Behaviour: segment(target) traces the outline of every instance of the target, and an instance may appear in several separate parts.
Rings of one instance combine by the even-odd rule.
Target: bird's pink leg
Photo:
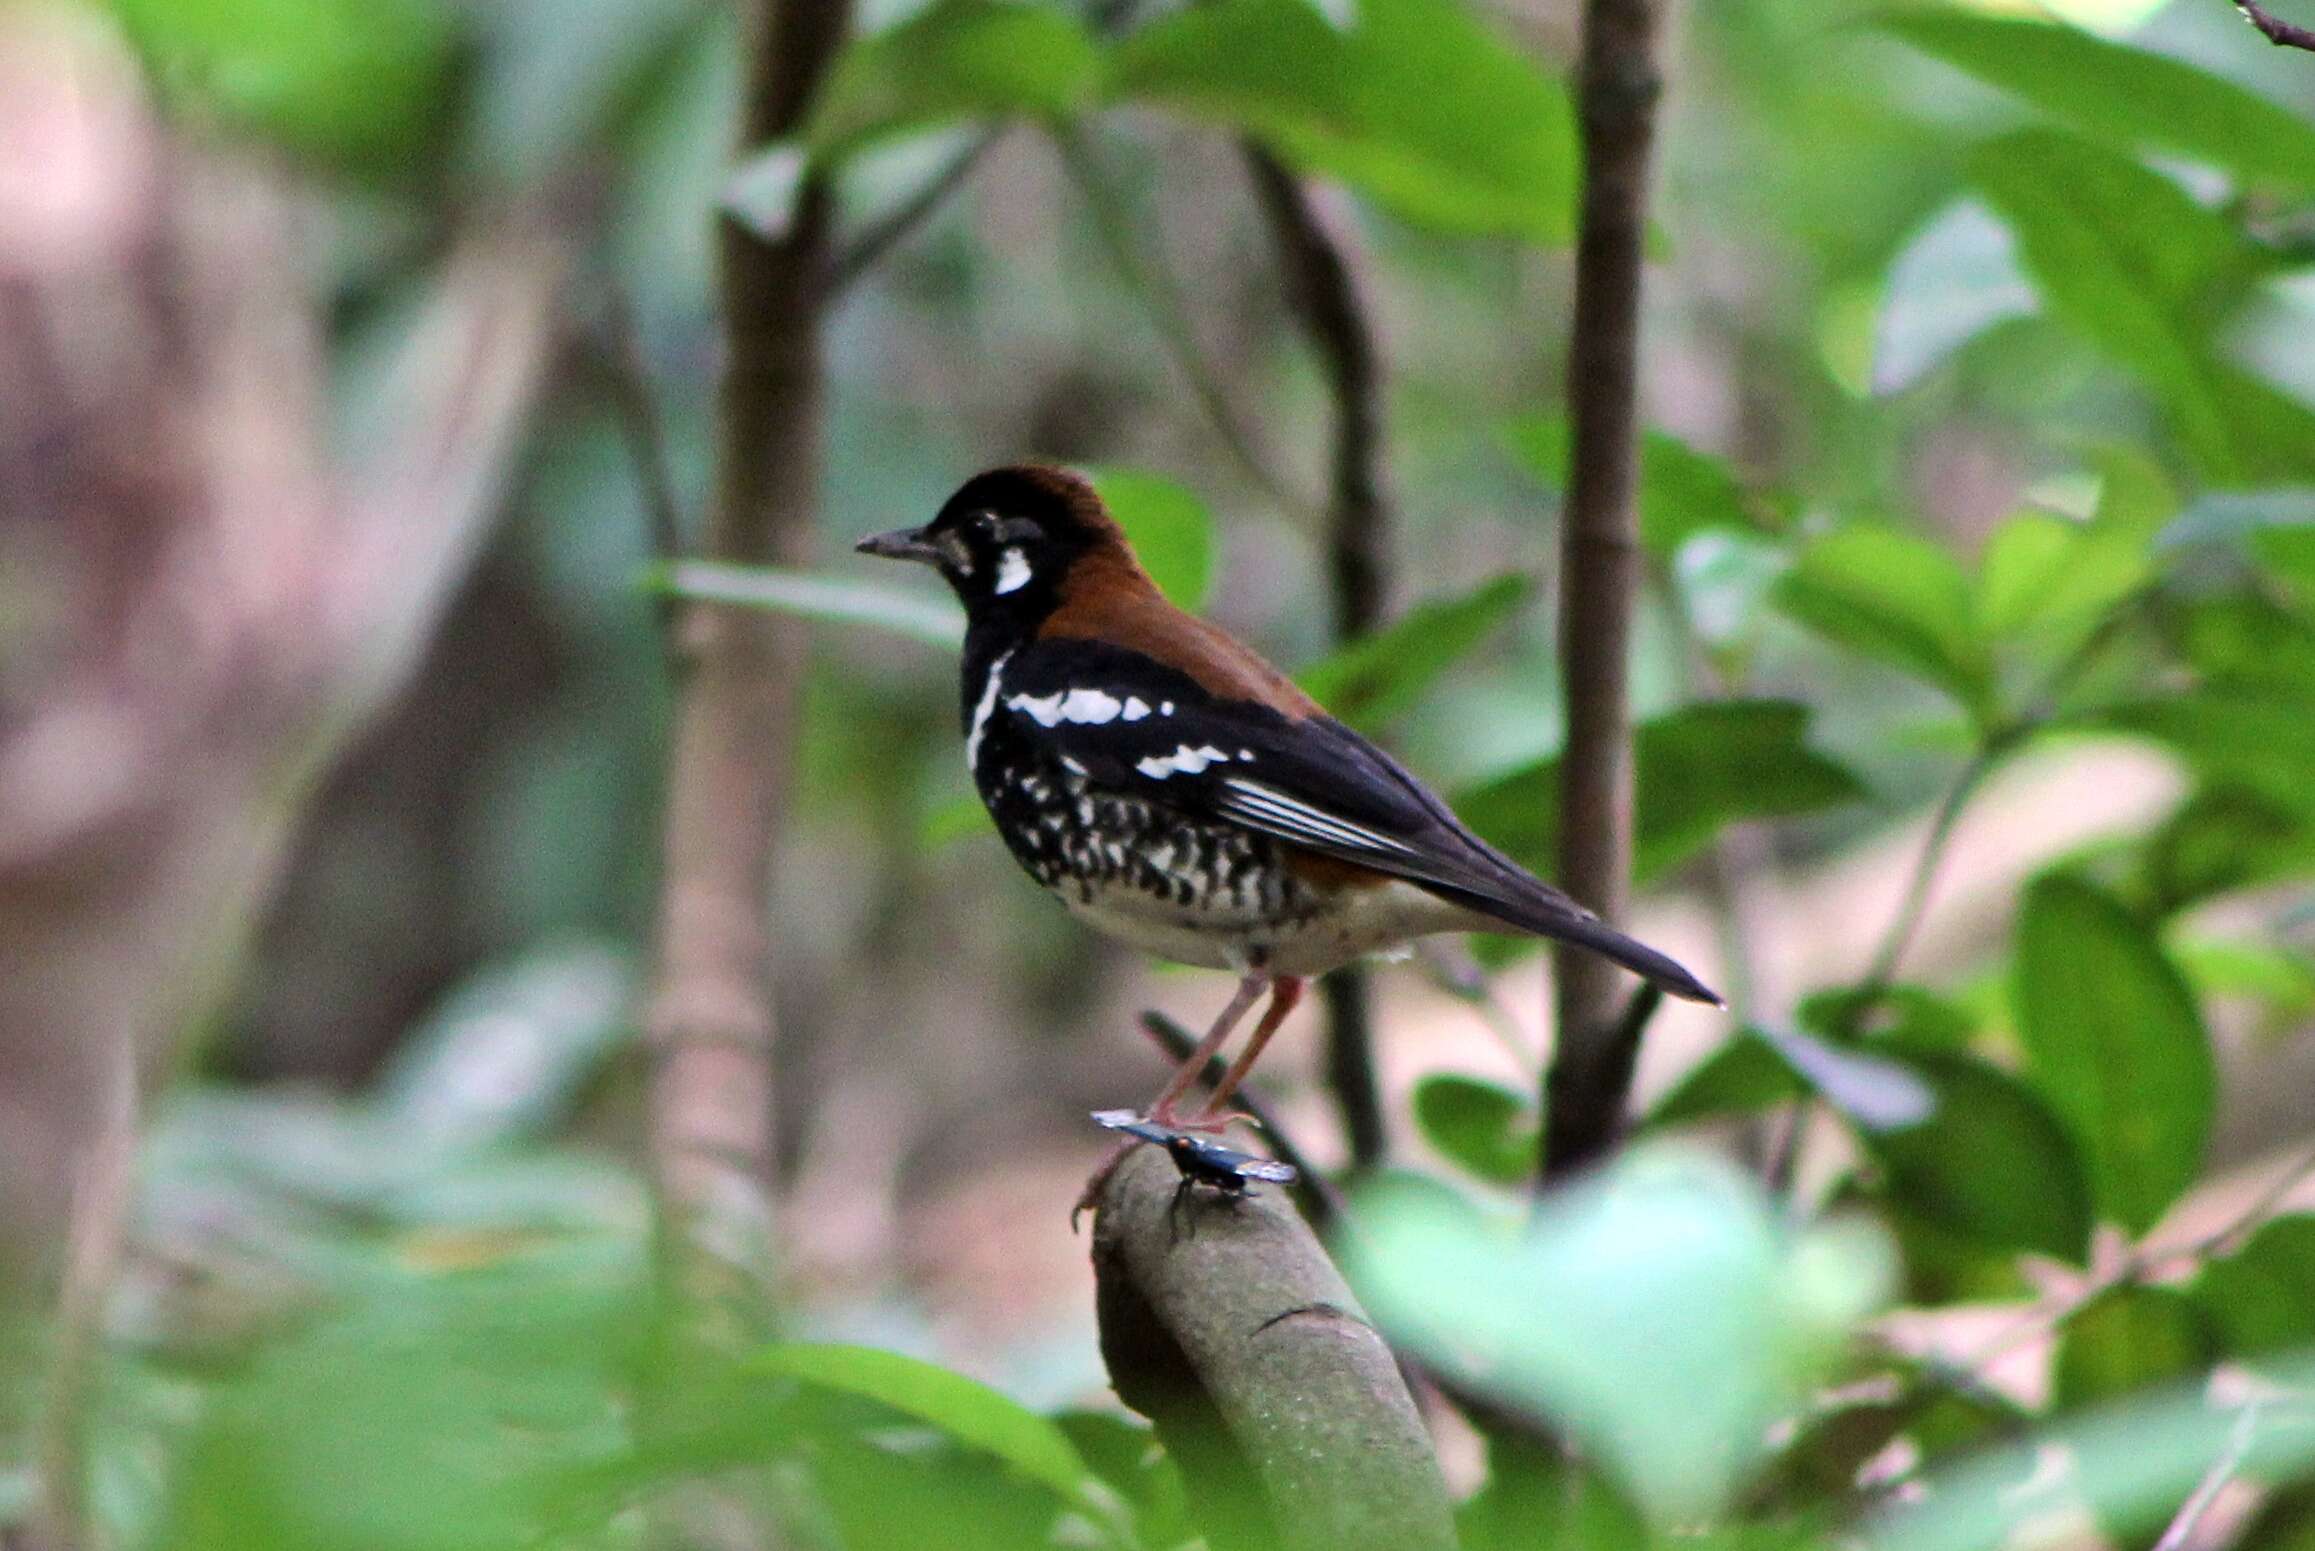
[[[1223,1119],[1223,1108],[1252,1069],[1266,1045],[1301,999],[1306,983],[1302,977],[1282,976],[1273,981],[1271,999],[1246,1046],[1218,1083],[1204,1112],[1192,1125],[1203,1125]]]
[[[1178,1123],[1175,1110],[1184,1094],[1191,1088],[1265,989],[1272,985],[1269,975],[1253,972],[1242,978],[1235,994],[1203,1038],[1185,1058],[1148,1109],[1147,1118],[1154,1124],[1170,1126]],[[1254,1040],[1260,1041],[1268,1037],[1258,1028]],[[1267,1026],[1271,1020],[1266,1014],[1263,1025]],[[1234,1086],[1226,1076],[1225,1086]]]

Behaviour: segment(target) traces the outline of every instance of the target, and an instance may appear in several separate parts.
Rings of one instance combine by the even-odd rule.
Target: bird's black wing
[[[1387,753],[1330,716],[1293,714],[1262,702],[1212,695],[1189,676],[1138,651],[1089,640],[1029,642],[1004,664],[989,716],[1003,719],[1002,732],[1046,751],[1101,788],[1198,817],[1230,821],[1312,852],[1416,883],[1511,926],[1589,946],[1680,997],[1707,1002],[1719,999],[1672,959],[1612,929],[1471,832],[1434,793]]]

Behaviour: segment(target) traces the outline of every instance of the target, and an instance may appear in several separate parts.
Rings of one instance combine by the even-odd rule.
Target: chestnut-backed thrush
[[[1209,1129],[1302,992],[1304,979],[1429,934],[1466,931],[1527,933],[1583,945],[1684,999],[1717,1004],[1719,997],[1676,961],[1615,930],[1479,838],[1398,761],[1335,719],[1249,647],[1165,600],[1089,482],[1066,469],[1029,465],[992,469],[965,482],[928,525],[864,539],[861,552],[934,565],[966,608],[961,697],[967,766],[998,831],[1020,865],[1088,925],[1168,959],[1237,973],[1238,992],[1148,1108],[1153,1125]],[[1266,989],[1271,999],[1246,1046],[1222,1077],[1203,1115],[1184,1121],[1176,1106]]]

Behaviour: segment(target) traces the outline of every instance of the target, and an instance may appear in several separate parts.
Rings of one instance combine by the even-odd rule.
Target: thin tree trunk
[[[1563,530],[1560,644],[1568,710],[1561,797],[1560,882],[1579,901],[1613,922],[1626,907],[1632,838],[1632,766],[1627,674],[1632,613],[1641,573],[1636,517],[1638,333],[1650,158],[1660,80],[1655,56],[1661,0],[1587,0],[1584,13],[1580,96],[1585,170],[1568,380],[1572,422],[1571,472]],[[1617,993],[1621,972],[1598,956],[1564,946],[1556,957],[1556,1051],[1545,1082],[1545,1179],[1558,1177],[1592,1162],[1613,1142],[1627,1097],[1633,1064],[1618,1040]]]
[[[676,1355],[693,1357],[739,1349],[765,1331],[771,1263],[772,1045],[767,890],[788,781],[806,638],[796,621],[765,612],[694,603],[678,624],[682,677],[670,767],[658,963],[645,1023],[654,1058],[649,1145],[660,1212],[661,1268]],[[767,243],[727,218],[718,233],[726,353],[717,404],[718,483],[703,542],[708,558],[737,563],[798,565],[808,557],[820,470],[822,397],[820,329],[833,210],[825,181],[807,177],[785,236]],[[847,0],[755,0],[745,7],[746,88],[737,144],[743,152],[795,132],[850,20]]]

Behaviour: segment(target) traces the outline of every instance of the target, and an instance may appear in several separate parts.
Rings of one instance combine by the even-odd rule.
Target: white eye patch
[[[1009,547],[1002,551],[993,590],[998,595],[1011,593],[1026,585],[1032,578],[1032,570],[1022,550],[1016,547]]]

